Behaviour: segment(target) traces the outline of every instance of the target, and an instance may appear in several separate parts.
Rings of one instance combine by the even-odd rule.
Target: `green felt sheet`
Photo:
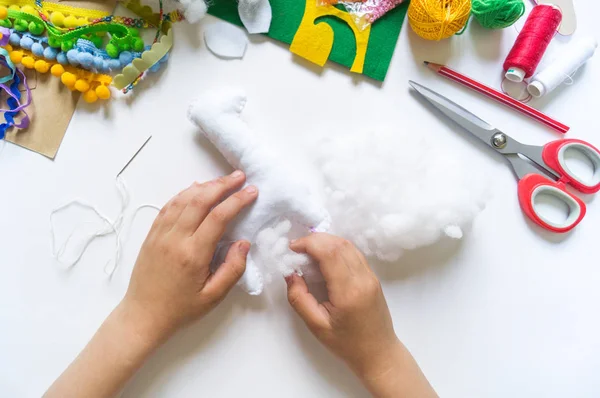
[[[407,11],[408,7],[408,2],[390,11],[372,25],[363,72],[363,74],[379,81],[384,81]],[[317,1],[315,0],[270,0],[272,11],[272,20],[270,29],[267,35],[276,40],[291,44],[304,14],[306,1]],[[356,43],[352,31],[346,23],[333,16],[319,17],[316,22],[322,21],[329,24],[334,32],[334,43],[328,60],[330,60],[350,68],[356,55]],[[237,0],[212,0],[208,12],[213,15],[236,25],[243,26],[238,14]]]

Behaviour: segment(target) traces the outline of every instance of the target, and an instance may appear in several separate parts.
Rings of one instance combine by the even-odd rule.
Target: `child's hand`
[[[216,306],[228,293],[245,271],[246,257],[250,248],[250,242],[238,241],[231,246],[224,262],[213,275],[209,267],[214,255],[217,245],[228,225],[240,212],[257,198],[257,188],[250,186],[229,196],[245,184],[245,175],[238,171],[228,176],[201,184],[195,183],[168,202],[158,215],[143,245],[134,268],[129,287],[122,304],[134,318],[147,325],[149,330],[155,330],[167,336],[183,324],[203,316]]]
[[[329,301],[321,304],[316,299],[309,291],[304,279],[296,274],[286,278],[289,302],[319,341],[344,360],[361,379],[367,388],[377,397],[435,397],[435,393],[430,386],[412,357],[396,336],[388,307],[379,282],[362,253],[349,242],[341,238],[326,234],[313,234],[293,242],[290,246],[292,250],[310,255],[319,265],[327,286]]]

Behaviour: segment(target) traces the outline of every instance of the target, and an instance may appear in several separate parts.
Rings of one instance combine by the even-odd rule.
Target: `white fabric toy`
[[[262,249],[271,247],[277,255],[274,261],[257,264],[254,260],[255,252],[248,255],[246,271],[240,282],[241,286],[251,294],[256,295],[261,293],[269,275],[277,262],[281,261],[283,274],[289,274],[299,269],[293,267],[296,261],[300,267],[306,265],[308,261],[294,255],[287,247],[287,238],[283,237],[291,228],[290,220],[305,226],[306,230],[327,231],[330,227],[330,216],[319,201],[314,184],[300,169],[296,164],[290,165],[283,154],[278,153],[260,140],[239,116],[247,100],[241,91],[230,89],[205,94],[191,105],[188,111],[188,117],[193,121],[233,167],[245,171],[248,183],[257,186],[259,190],[259,196],[256,202],[231,225],[222,241],[229,242],[245,239],[253,243],[260,239]],[[279,224],[271,228],[276,220],[283,220],[284,225]],[[259,237],[262,229],[267,230]]]

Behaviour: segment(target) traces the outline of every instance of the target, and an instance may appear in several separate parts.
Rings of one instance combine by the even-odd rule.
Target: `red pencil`
[[[541,112],[509,96],[470,78],[445,66],[425,61],[425,64],[428,68],[441,75],[459,83],[503,104],[508,106],[532,118],[557,131],[564,134],[569,131],[569,127],[553,119]]]

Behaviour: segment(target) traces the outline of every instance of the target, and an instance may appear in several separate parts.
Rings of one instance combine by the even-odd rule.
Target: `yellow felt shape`
[[[158,62],[169,52],[173,44],[173,38],[172,29],[169,29],[166,35],[163,35],[160,40],[153,44],[150,50],[143,52],[141,58],[135,58],[131,64],[126,66],[122,71],[122,73],[114,77],[113,84],[117,89],[121,90],[133,83],[137,78],[141,74]]]
[[[333,29],[325,22],[314,23],[318,18],[328,16],[333,16],[347,23],[352,30],[356,41],[356,55],[353,63],[351,67],[351,71],[357,73],[362,73],[366,56],[370,33],[370,26],[361,31],[355,24],[350,14],[334,7],[330,5],[322,6],[318,6],[316,1],[312,0],[306,0],[306,8],[303,18],[290,47],[290,51],[321,66],[325,64],[331,52],[335,38]]]

